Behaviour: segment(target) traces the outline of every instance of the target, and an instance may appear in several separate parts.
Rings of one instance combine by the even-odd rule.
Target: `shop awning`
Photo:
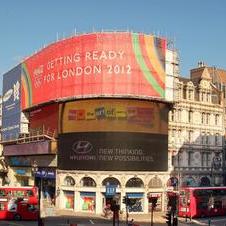
[[[96,193],[94,192],[80,192],[80,194],[81,196],[90,197],[96,196]]]
[[[145,193],[127,193],[125,194],[129,197],[127,198],[143,198],[144,194]]]

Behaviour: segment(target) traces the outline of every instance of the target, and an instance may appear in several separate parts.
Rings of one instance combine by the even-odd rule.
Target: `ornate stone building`
[[[177,178],[179,186],[187,185],[194,186],[206,186],[213,185],[218,186],[223,185],[223,167],[222,163],[223,153],[223,140],[225,132],[224,123],[224,106],[222,93],[218,87],[213,83],[212,74],[204,64],[199,63],[199,67],[191,70],[190,79],[179,77],[175,80],[175,104],[169,114],[169,165],[172,177]]]

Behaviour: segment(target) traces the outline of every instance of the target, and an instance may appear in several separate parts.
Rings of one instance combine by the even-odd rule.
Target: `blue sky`
[[[189,70],[197,66],[197,62],[201,60],[210,66],[214,66],[226,69],[226,0],[136,0],[38,0],[8,0],[0,2],[0,91],[2,90],[2,75],[10,69],[20,62],[20,60],[52,42],[59,38],[70,36],[76,31],[79,33],[106,30],[128,30],[138,32],[151,33],[166,37],[174,41],[175,45],[179,52],[181,61],[180,64],[181,74],[185,76],[189,75]]]

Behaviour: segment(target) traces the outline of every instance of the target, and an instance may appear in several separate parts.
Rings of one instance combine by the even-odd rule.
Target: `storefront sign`
[[[50,168],[47,168],[43,169],[37,169],[39,170],[35,173],[35,177],[44,178],[50,178],[54,179],[56,177],[55,172],[55,170]]]
[[[36,161],[38,166],[43,167],[56,167],[57,165],[56,160],[56,156],[54,155],[42,155],[38,156],[8,156],[8,165],[11,166],[29,166],[29,167],[34,163],[32,162]]]
[[[16,171],[15,172],[17,176],[26,176],[30,177],[31,175],[31,171],[27,170],[29,169],[22,168],[18,168],[14,170]]]
[[[26,174],[26,170],[22,169],[17,169],[16,172],[16,174],[21,175],[25,175]]]
[[[114,196],[116,193],[116,186],[114,185],[107,185],[106,188],[106,196]]]
[[[19,144],[14,145],[10,145],[4,146],[4,155],[6,156],[29,155],[46,154],[50,154],[51,152],[51,142],[49,141],[42,141],[42,142]]]

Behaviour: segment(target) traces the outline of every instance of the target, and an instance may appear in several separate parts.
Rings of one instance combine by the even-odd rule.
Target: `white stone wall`
[[[173,108],[169,114],[169,153],[174,157],[173,165],[169,162],[170,169],[175,169],[170,172],[172,174],[179,174],[184,176],[198,175],[193,177],[195,177],[198,184],[202,176],[211,177],[211,162],[216,152],[220,152],[221,159],[222,155],[223,143],[222,143],[225,132],[224,127],[224,119],[223,104],[215,104],[211,102],[211,98],[207,95],[212,92],[211,80],[205,79],[201,80],[199,84],[193,84],[192,81],[182,81],[178,79],[175,79],[175,103]],[[195,93],[195,89],[205,93],[205,95],[199,96],[202,100],[198,100],[194,98],[194,95],[188,94],[188,90],[193,90]],[[207,152],[210,156],[209,167],[204,167],[202,158],[205,160],[206,156],[202,157],[202,151],[203,152]],[[222,173],[222,167],[216,174],[220,176]],[[223,178],[221,178],[220,184],[222,184]],[[216,116],[218,118],[216,124]],[[192,151],[192,155],[188,153]],[[192,111],[192,114],[188,113]],[[178,159],[180,155],[180,161]]]

